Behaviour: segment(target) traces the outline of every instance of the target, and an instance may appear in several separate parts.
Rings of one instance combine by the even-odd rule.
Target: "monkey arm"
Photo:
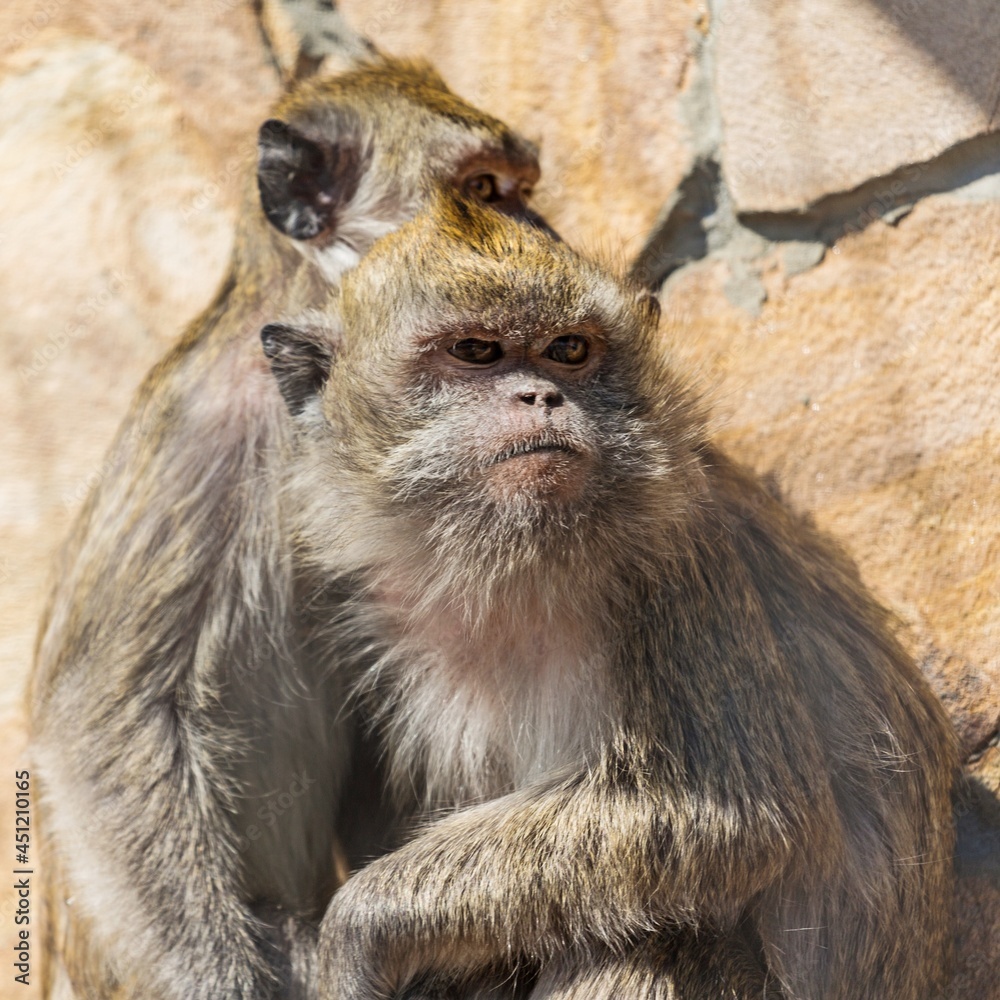
[[[283,901],[254,867],[265,840],[250,843],[249,824],[255,821],[266,837],[277,831],[256,819],[261,790],[250,785],[252,763],[265,759],[269,786],[282,790],[306,760],[315,776],[329,740],[300,749],[322,722],[303,722],[302,700],[284,697],[287,589],[271,495],[257,485],[257,516],[241,515],[244,483],[262,483],[264,448],[234,448],[235,429],[186,404],[190,395],[157,390],[147,418],[135,413],[107,464],[108,471],[78,527],[42,638],[33,709],[33,751],[49,802],[47,835],[66,875],[56,892],[71,921],[87,918],[94,924],[94,945],[87,957],[70,956],[73,977],[120,977],[138,995],[214,1000],[271,996],[306,960],[310,945],[307,927],[301,949],[292,922],[269,920],[251,900]],[[325,818],[332,801],[320,792],[295,801]],[[322,864],[307,877],[285,874],[285,882],[319,884],[323,878]],[[302,854],[294,841],[264,875]],[[186,415],[168,425],[163,411]]]
[[[704,804],[700,815],[692,806],[588,776],[551,790],[518,792],[463,811],[435,823],[403,848],[378,860],[354,876],[332,901],[321,927],[318,994],[327,1000],[371,1000],[391,994],[416,973],[440,969],[471,971],[517,955],[542,961],[576,946],[601,943],[617,950],[668,921],[724,925],[736,919],[743,905],[787,868],[792,847],[778,822],[766,823],[758,812],[732,824],[719,814],[711,822]],[[698,823],[699,836],[687,833]]]
[[[54,889],[57,903],[73,919],[88,917],[94,922],[94,946],[87,955],[73,953],[71,976],[99,980],[119,978],[142,996],[152,991],[162,997],[261,997],[271,995],[273,973],[263,956],[281,947],[291,928],[267,925],[240,899],[237,854],[225,834],[227,808],[217,791],[225,782],[207,766],[194,734],[165,711],[147,719],[125,718],[92,735],[72,733],[73,742],[90,741],[86,760],[71,764],[58,758],[55,741],[71,737],[65,724],[59,737],[44,734],[36,743],[35,757],[44,779],[49,806],[45,833],[58,852],[64,877]]]

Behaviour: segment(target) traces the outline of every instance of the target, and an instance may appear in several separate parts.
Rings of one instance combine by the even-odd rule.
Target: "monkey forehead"
[[[345,277],[341,293],[347,327],[367,326],[376,337],[386,328],[427,329],[469,325],[470,320],[496,332],[521,329],[526,337],[545,327],[590,323],[598,325],[607,336],[631,335],[649,323],[649,313],[639,306],[638,290],[562,243],[529,225],[459,197],[442,194],[414,220],[379,241],[357,267]]]
[[[537,148],[499,120],[477,109],[454,94],[428,63],[382,56],[347,72],[332,76],[310,78],[291,90],[274,108],[274,114],[319,137],[333,137],[343,125],[335,120],[338,113],[352,115],[356,129],[366,123],[378,131],[374,138],[391,151],[416,159],[452,161],[454,152],[445,148],[442,141],[450,134],[454,143],[463,139],[478,152],[486,152],[503,161],[537,174]],[[439,144],[428,145],[426,135],[428,120],[436,120]],[[415,136],[421,139],[418,144],[410,142]]]

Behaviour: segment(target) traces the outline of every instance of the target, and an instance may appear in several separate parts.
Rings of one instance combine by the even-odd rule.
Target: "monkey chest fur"
[[[427,809],[452,807],[495,797],[585,762],[593,749],[600,726],[603,668],[600,656],[587,647],[574,623],[542,615],[514,618],[503,608],[472,620],[451,602],[419,606],[387,590],[376,615],[381,634],[393,637],[376,664],[361,677],[361,691],[376,693],[377,717],[389,755],[391,784],[396,790],[421,789]]]

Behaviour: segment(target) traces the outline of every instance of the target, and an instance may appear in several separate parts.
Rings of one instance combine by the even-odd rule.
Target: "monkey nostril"
[[[547,409],[562,406],[564,402],[563,394],[557,390],[547,390],[543,392],[533,391],[518,392],[516,398],[520,401],[529,406],[540,406]]]

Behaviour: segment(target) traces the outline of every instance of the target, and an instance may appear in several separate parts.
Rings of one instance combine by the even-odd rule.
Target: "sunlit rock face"
[[[996,69],[1000,24],[993,0],[935,4],[911,0],[817,0],[805,5],[713,0],[530,3],[450,0],[413,4],[345,0],[339,7],[348,22],[390,53],[430,58],[455,90],[541,144],[540,210],[572,244],[607,257],[662,293],[664,344],[710,393],[720,440],[847,547],[869,586],[897,613],[901,635],[951,712],[972,783],[960,808],[959,957],[953,1000],[990,1000],[1000,981],[1000,549],[1000,82]],[[52,553],[103,467],[103,454],[142,375],[211,296],[224,273],[244,171],[253,160],[255,132],[287,75],[316,62],[317,40],[280,0],[265,0],[259,22],[248,2],[166,5],[150,0],[84,0],[79,3],[7,4],[0,12],[0,333],[7,361],[0,369],[0,432],[4,466],[0,510],[0,760],[21,767],[24,737],[20,702]],[[0,890],[0,911],[14,905],[8,890]]]

